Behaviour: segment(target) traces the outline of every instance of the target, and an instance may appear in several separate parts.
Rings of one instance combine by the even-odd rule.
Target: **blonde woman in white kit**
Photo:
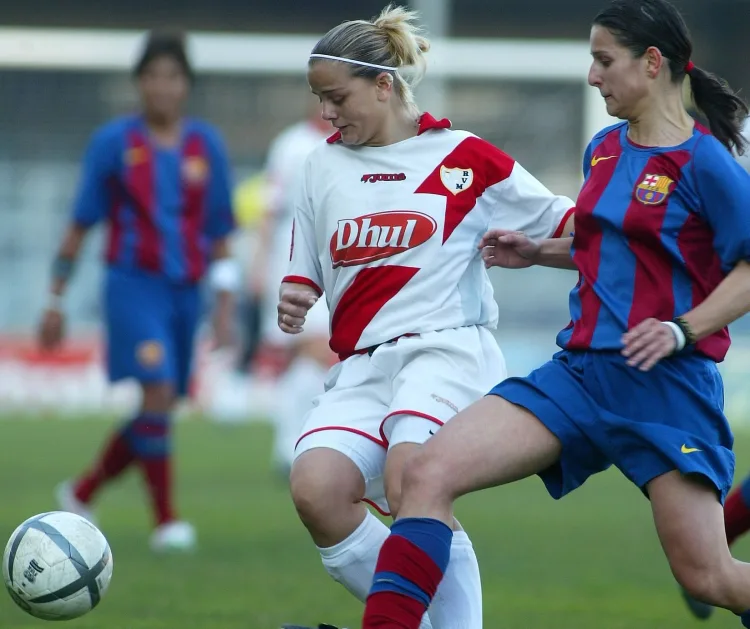
[[[503,151],[468,132],[450,130],[450,122],[419,111],[402,69],[409,67],[412,84],[424,71],[428,43],[414,27],[415,14],[400,7],[388,7],[373,21],[348,21],[332,29],[317,43],[309,59],[308,82],[322,104],[322,114],[338,131],[309,155],[295,208],[291,264],[280,290],[279,326],[285,333],[301,333],[308,309],[324,294],[330,311],[331,347],[341,358],[326,377],[325,392],[316,399],[296,448],[290,487],[298,514],[320,551],[326,571],[363,602],[369,590],[379,550],[389,533],[389,528],[367,510],[364,501],[393,516],[398,512],[402,469],[415,450],[459,411],[478,399],[506,376],[504,358],[490,330],[497,326],[498,308],[477,244],[490,227],[521,230],[534,239],[572,232],[572,200],[554,195]],[[466,532],[453,535],[450,567],[421,626],[439,629],[479,629],[482,625],[482,593],[476,556]]]

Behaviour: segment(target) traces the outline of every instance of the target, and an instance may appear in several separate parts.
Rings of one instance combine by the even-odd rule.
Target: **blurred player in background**
[[[750,152],[745,152],[745,154],[738,156],[738,158],[742,166],[750,173]],[[743,134],[747,142],[750,143],[750,117],[745,122]]]
[[[288,479],[294,455],[295,444],[301,434],[304,417],[311,406],[313,398],[322,393],[325,375],[336,359],[329,346],[329,334],[328,311],[324,300],[320,300],[309,313],[304,333],[293,337],[280,331],[277,322],[277,307],[280,287],[289,265],[292,236],[294,194],[304,173],[304,163],[310,152],[334,131],[329,121],[321,119],[319,102],[314,96],[307,94],[307,119],[284,129],[270,144],[265,173],[268,184],[267,208],[259,230],[258,251],[253,264],[251,290],[262,297],[261,333],[266,352],[272,352],[286,363],[278,380],[274,412],[275,438],[272,457],[274,466],[281,476]]]
[[[54,263],[49,305],[44,313],[39,332],[41,344],[50,350],[60,344],[64,334],[64,315],[60,304],[85,237],[93,225],[106,220],[108,231],[104,301],[108,373],[112,382],[131,377],[139,382],[143,398],[136,415],[115,432],[90,470],[73,482],[66,482],[57,488],[59,507],[92,518],[90,504],[99,490],[135,463],[141,467],[152,503],[155,525],[150,544],[154,550],[189,549],[196,543],[193,526],[176,518],[171,473],[171,413],[178,397],[187,394],[197,326],[201,315],[201,281],[207,274],[217,294],[213,321],[216,345],[230,343],[234,292],[239,282],[239,270],[228,254],[227,239],[233,227],[228,159],[218,132],[206,123],[182,116],[193,76],[182,35],[154,32],[148,39],[134,70],[143,112],[111,121],[94,133],[85,157],[79,190],[72,218]]]
[[[750,565],[734,560],[727,546],[722,507],[734,473],[733,436],[723,410],[723,383],[716,363],[724,359],[731,343],[726,326],[750,310],[750,179],[729,152],[746,146],[739,129],[748,107],[724,82],[691,61],[692,43],[687,26],[677,9],[665,0],[614,0],[595,17],[591,31],[592,62],[587,80],[604,97],[608,113],[624,121],[598,132],[586,149],[583,166],[585,180],[576,204],[574,238],[536,242],[528,235],[492,229],[481,242],[487,264],[517,269],[537,264],[579,270],[579,282],[570,294],[570,323],[556,338],[561,351],[526,378],[508,378],[452,421],[412,458],[404,474],[401,511],[379,556],[362,628],[416,629],[447,568],[450,574],[453,501],[466,494],[539,474],[553,498],[560,498],[583,484],[587,478],[614,465],[649,498],[656,530],[674,577],[693,597],[737,612],[744,626],[750,628]],[[711,131],[693,121],[684,107],[681,90],[687,75],[697,107],[707,118]]]
[[[260,171],[240,182],[234,190],[233,199],[234,213],[237,223],[237,232],[235,236],[234,256],[242,267],[244,284],[239,308],[242,325],[242,346],[237,358],[236,368],[243,372],[250,372],[261,343],[262,296],[257,294],[251,280],[253,276],[252,270],[259,245],[259,230],[265,215],[268,183],[264,172]]]
[[[494,382],[506,376],[504,359],[490,330],[497,325],[498,309],[477,245],[488,224],[523,230],[540,238],[572,231],[572,200],[552,194],[508,155],[471,133],[450,130],[450,121],[419,112],[404,71],[412,67],[414,81],[424,72],[428,42],[417,33],[413,12],[388,6],[375,21],[350,21],[333,28],[317,43],[309,60],[308,81],[321,102],[323,115],[338,131],[315,149],[306,163],[295,207],[292,257],[279,302],[279,327],[289,334],[303,333],[309,309],[324,294],[331,311],[331,346],[341,358],[327,376],[326,389],[307,416],[291,475],[291,490],[297,511],[320,552],[326,571],[360,600],[365,600],[388,527],[365,508],[364,500],[395,516],[399,509],[402,469],[411,455],[460,410],[479,398]],[[482,592],[477,559],[469,537],[455,524],[450,569],[422,625],[439,629],[480,629],[482,625]]]

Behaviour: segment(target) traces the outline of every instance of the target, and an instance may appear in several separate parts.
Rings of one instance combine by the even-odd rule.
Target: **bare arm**
[[[42,349],[53,350],[61,345],[65,333],[65,318],[60,306],[60,301],[66,289],[72,274],[75,263],[89,228],[73,222],[67,229],[64,236],[53,266],[53,275],[50,288],[49,300],[43,314],[37,332],[38,340]]]
[[[541,266],[564,269],[576,270],[577,268],[572,258],[571,253],[572,237],[567,237],[563,238],[542,240],[539,244],[539,251],[537,255],[534,259],[534,264]]]
[[[536,265],[556,268],[576,270],[574,263],[570,251],[573,239],[572,237],[546,239],[537,242],[520,232],[497,229],[492,229],[485,234],[478,245],[487,268],[494,266],[517,269]],[[572,228],[572,216],[565,228]]]
[[[702,303],[683,315],[683,319],[687,322],[698,341],[722,329],[750,311],[750,263],[746,261],[740,261],[708,297]]]
[[[77,259],[86,236],[89,229],[76,223],[72,223],[68,228],[64,236],[56,259],[66,261],[71,267]],[[53,295],[62,296],[64,293],[70,278],[70,274],[55,273],[52,280],[50,291]]]
[[[688,339],[686,333],[674,331],[672,322],[662,322],[654,318],[646,319],[623,335],[623,355],[628,358],[628,364],[645,371],[649,370],[661,359],[680,349],[685,340],[698,341],[720,330],[750,311],[750,263],[741,260],[734,268],[705,300],[693,309],[684,314],[681,318],[687,325],[694,338]]]
[[[573,262],[570,252],[573,240],[572,236],[575,228],[575,213],[571,212],[563,228],[560,232],[560,237],[556,238],[546,239],[540,242],[538,261],[535,262],[536,265],[556,268],[576,270],[577,268]]]

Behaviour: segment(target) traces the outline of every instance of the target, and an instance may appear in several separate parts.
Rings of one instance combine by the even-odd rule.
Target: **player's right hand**
[[[494,266],[513,269],[526,268],[535,264],[540,251],[540,244],[527,236],[523,232],[499,229],[491,229],[484,234],[478,246],[482,253],[482,257],[487,269]]]
[[[64,315],[61,311],[52,308],[45,310],[38,330],[38,340],[42,349],[47,350],[53,350],[60,346],[64,336],[65,324],[65,319]]]
[[[278,324],[281,330],[290,334],[298,334],[303,331],[303,327],[307,313],[312,306],[317,302],[318,297],[312,288],[301,284],[283,284],[280,293],[280,301],[277,307],[278,315]]]

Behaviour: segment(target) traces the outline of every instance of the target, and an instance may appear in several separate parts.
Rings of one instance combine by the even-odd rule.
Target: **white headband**
[[[309,58],[318,58],[349,63],[369,67],[386,71],[397,71],[399,67],[382,65],[335,56],[322,54],[311,54]]]

